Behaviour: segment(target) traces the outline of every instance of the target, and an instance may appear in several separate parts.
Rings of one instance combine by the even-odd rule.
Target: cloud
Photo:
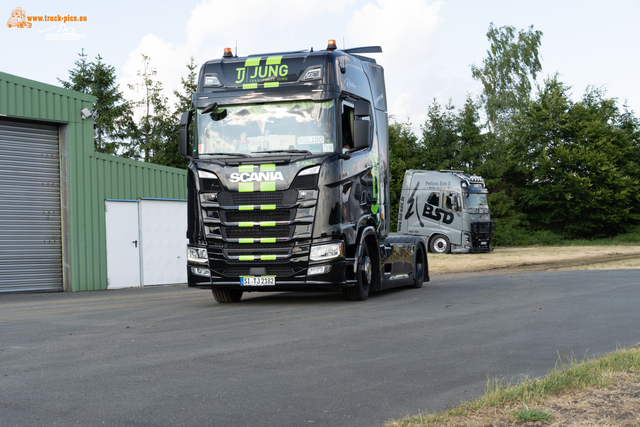
[[[434,59],[440,29],[444,21],[438,14],[444,2],[429,2],[422,0],[379,0],[374,3],[369,3],[360,10],[355,12],[348,25],[350,37],[356,44],[380,45],[383,49],[384,54],[376,54],[375,58],[385,69],[388,97],[390,101],[389,113],[395,115],[398,120],[403,121],[410,117],[415,126],[425,120],[428,105],[433,97],[433,85],[429,84],[435,75],[435,70],[438,65]]]
[[[261,0],[246,0],[235,2],[202,1],[194,7],[184,29],[184,39],[170,43],[153,34],[149,34],[141,39],[124,66],[120,84],[127,100],[139,96],[125,86],[140,81],[136,74],[142,67],[141,53],[151,57],[151,66],[157,70],[157,79],[161,81],[173,107],[173,90],[180,89],[180,78],[187,75],[186,63],[193,54],[197,65],[207,60],[221,57],[224,47],[238,48],[238,55],[307,49],[313,47],[317,50],[324,49],[329,38],[337,39],[339,47],[382,45],[384,53],[371,55],[385,68],[390,112],[400,120],[410,117],[414,123],[421,123],[429,105],[441,86],[434,86],[434,82],[443,83],[434,77],[440,66],[434,58],[443,19],[438,15],[444,3],[421,0],[378,0],[374,1],[352,0],[341,2],[283,0],[276,2],[265,2]]]
[[[142,69],[142,54],[151,57],[151,66],[157,70],[157,79],[163,83],[165,95],[169,97],[171,106],[173,106],[173,90],[180,90],[180,77],[186,77],[188,71],[185,65],[189,62],[189,57],[193,54],[196,64],[200,65],[210,59],[221,57],[225,47],[235,48],[237,42],[239,56],[264,52],[309,49],[315,45],[316,49],[325,47],[327,39],[337,37],[336,33],[344,35],[343,30],[349,16],[344,16],[345,8],[349,7],[355,0],[334,3],[318,0],[308,0],[303,3],[296,0],[284,0],[276,2],[266,2],[259,0],[246,0],[233,2],[204,1],[196,5],[192,11],[184,31],[185,37],[181,43],[168,42],[153,34],[149,34],[140,40],[137,47],[129,54],[129,59],[123,67],[123,72],[119,83],[126,99],[140,99],[140,95],[129,89],[127,85],[139,82],[137,72]],[[329,33],[329,36],[318,37],[319,33]]]
[[[169,107],[173,111],[173,90],[179,89],[180,83],[180,77],[186,77],[188,71],[185,65],[189,62],[189,55],[180,49],[176,49],[173,43],[168,43],[153,34],[149,34],[142,39],[136,48],[129,55],[129,60],[123,65],[123,74],[119,81],[120,89],[128,100],[137,101],[142,99],[144,95],[138,88],[131,89],[129,85],[138,85],[142,83],[142,77],[137,75],[144,69],[142,55],[148,56],[150,60],[149,66],[158,73],[152,78],[163,83],[164,95],[170,98]]]

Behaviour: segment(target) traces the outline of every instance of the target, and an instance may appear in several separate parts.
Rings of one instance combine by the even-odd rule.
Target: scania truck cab
[[[238,57],[226,48],[223,58],[206,62],[201,68],[191,110],[182,115],[179,152],[190,160],[187,179],[188,193],[188,287],[212,289],[215,299],[222,303],[239,302],[244,292],[324,290],[342,290],[348,300],[365,300],[370,292],[398,286],[420,287],[429,279],[425,243],[421,236],[389,235],[389,166],[387,104],[383,68],[363,54],[381,52],[380,46],[339,50],[331,40],[326,50],[266,54]]]
[[[429,250],[434,253],[450,253],[488,252],[494,249],[490,246],[496,224],[490,220],[490,212],[487,199],[488,193],[484,180],[480,176],[466,174],[461,171],[436,171],[406,170],[404,178],[399,209],[398,231],[405,234],[425,236],[429,244]]]

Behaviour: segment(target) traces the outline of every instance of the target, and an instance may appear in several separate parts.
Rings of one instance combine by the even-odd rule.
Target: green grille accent
[[[247,182],[249,183],[239,183],[238,191],[241,192],[254,192],[254,186],[252,182]]]
[[[276,183],[274,182],[260,182],[260,192],[275,192],[276,190]]]

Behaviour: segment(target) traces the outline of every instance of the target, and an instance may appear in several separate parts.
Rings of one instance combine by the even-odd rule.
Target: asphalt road
[[[640,270],[611,271],[577,271],[490,275],[451,275],[435,277],[421,289],[404,289],[374,294],[366,303],[345,302],[340,293],[313,293],[246,294],[240,304],[216,304],[210,292],[174,287],[65,294],[0,295],[0,425],[5,426],[300,426],[381,426],[385,421],[413,413],[438,411],[481,394],[488,377],[513,378],[544,375],[564,355],[599,355],[640,342]]]

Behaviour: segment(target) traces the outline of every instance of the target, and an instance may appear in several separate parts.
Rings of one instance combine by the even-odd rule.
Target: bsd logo
[[[277,171],[273,172],[258,172],[230,173],[229,180],[235,183],[239,182],[268,181],[284,180],[281,171]]]

